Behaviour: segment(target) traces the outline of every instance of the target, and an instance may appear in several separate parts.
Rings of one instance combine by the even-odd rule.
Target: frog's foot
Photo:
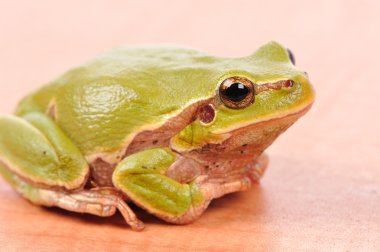
[[[210,179],[205,175],[197,178],[192,184],[197,188],[199,192],[202,196],[203,200],[200,204],[192,204],[186,213],[177,217],[159,216],[163,219],[168,222],[178,224],[187,224],[192,222],[199,218],[204,211],[205,211],[212,200],[219,198],[227,194],[240,191],[245,191],[251,187],[251,179],[248,177],[244,177],[241,179],[233,181],[225,182],[220,181],[220,179]]]
[[[268,165],[269,161],[268,155],[264,153],[260,155],[255,162],[253,162],[249,168],[249,177],[253,183],[259,183],[260,179],[264,174]]]
[[[71,211],[81,213],[87,213],[103,217],[112,216],[116,211],[116,209],[120,211],[126,222],[130,225],[133,230],[139,231],[144,228],[144,224],[136,216],[131,208],[126,204],[121,195],[117,191],[110,189],[87,190],[76,193],[58,192],[40,189],[40,204],[47,206],[54,206]]]

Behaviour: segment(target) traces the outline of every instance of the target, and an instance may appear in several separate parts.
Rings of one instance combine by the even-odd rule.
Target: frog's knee
[[[88,173],[88,166],[83,156],[80,152],[74,145],[54,123],[54,122],[45,115],[36,113],[32,122],[13,116],[0,116],[0,160],[9,171],[17,176],[37,184],[42,184],[48,186],[56,186],[63,187],[70,190],[80,187],[83,183]]]

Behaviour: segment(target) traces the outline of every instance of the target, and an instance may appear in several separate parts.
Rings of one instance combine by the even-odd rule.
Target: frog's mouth
[[[190,144],[185,146],[172,143],[172,148],[178,152],[187,153],[194,152],[201,156],[205,155],[209,156],[210,154],[218,158],[225,158],[226,152],[228,155],[239,156],[249,156],[250,158],[254,158],[260,155],[268,146],[272,144],[274,140],[294,123],[311,108],[312,103],[310,103],[294,112],[284,115],[259,122],[255,122],[239,128],[221,132],[212,132],[212,136],[207,141],[197,145]]]
[[[290,122],[292,124],[298,119],[308,112],[312,106],[313,105],[313,101],[311,101],[311,102],[303,104],[303,105],[296,108],[291,111],[289,111],[289,113],[276,116],[273,116],[262,120],[253,122],[247,122],[247,124],[243,126],[241,126],[237,128],[232,127],[227,129],[215,131],[211,133],[216,135],[233,134],[240,131],[248,131],[253,128],[262,128],[266,125],[278,124],[280,127],[282,124],[286,124]]]

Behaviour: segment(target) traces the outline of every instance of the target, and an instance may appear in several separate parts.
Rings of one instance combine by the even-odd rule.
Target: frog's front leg
[[[197,187],[197,183],[181,183],[165,175],[168,169],[176,160],[176,155],[170,149],[164,148],[156,148],[143,151],[136,153],[125,158],[116,168],[113,174],[113,184],[124,193],[136,204],[145,209],[149,212],[167,221],[181,217],[187,212],[194,208],[201,207],[203,203],[203,198]]]
[[[246,178],[230,182],[210,181],[207,176],[203,175],[191,180],[183,178],[179,181],[170,177],[182,177],[173,175],[168,177],[171,168],[177,165],[181,157],[177,157],[172,151],[166,148],[159,148],[142,151],[127,157],[117,166],[113,175],[113,181],[114,185],[126,194],[133,202],[160,218],[172,223],[183,224],[191,222],[199,217],[207,207],[212,199],[220,197],[228,193],[244,190],[250,186],[250,179]],[[198,175],[195,167],[193,175]],[[191,178],[192,174],[188,175],[184,177]],[[188,165],[185,161],[181,163]]]

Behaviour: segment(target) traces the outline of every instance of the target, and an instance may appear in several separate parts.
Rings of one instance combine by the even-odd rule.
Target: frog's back
[[[85,154],[91,154],[95,152],[116,151],[120,146],[131,134],[143,129],[152,128],[181,112],[186,106],[196,101],[210,97],[215,93],[215,87],[209,83],[215,83],[225,69],[220,69],[216,66],[221,62],[219,58],[213,57],[191,49],[170,47],[139,47],[135,48],[118,48],[102,54],[86,64],[72,70],[43,88],[24,99],[20,104],[16,114],[21,115],[33,111],[49,112],[53,114],[58,124]]]

